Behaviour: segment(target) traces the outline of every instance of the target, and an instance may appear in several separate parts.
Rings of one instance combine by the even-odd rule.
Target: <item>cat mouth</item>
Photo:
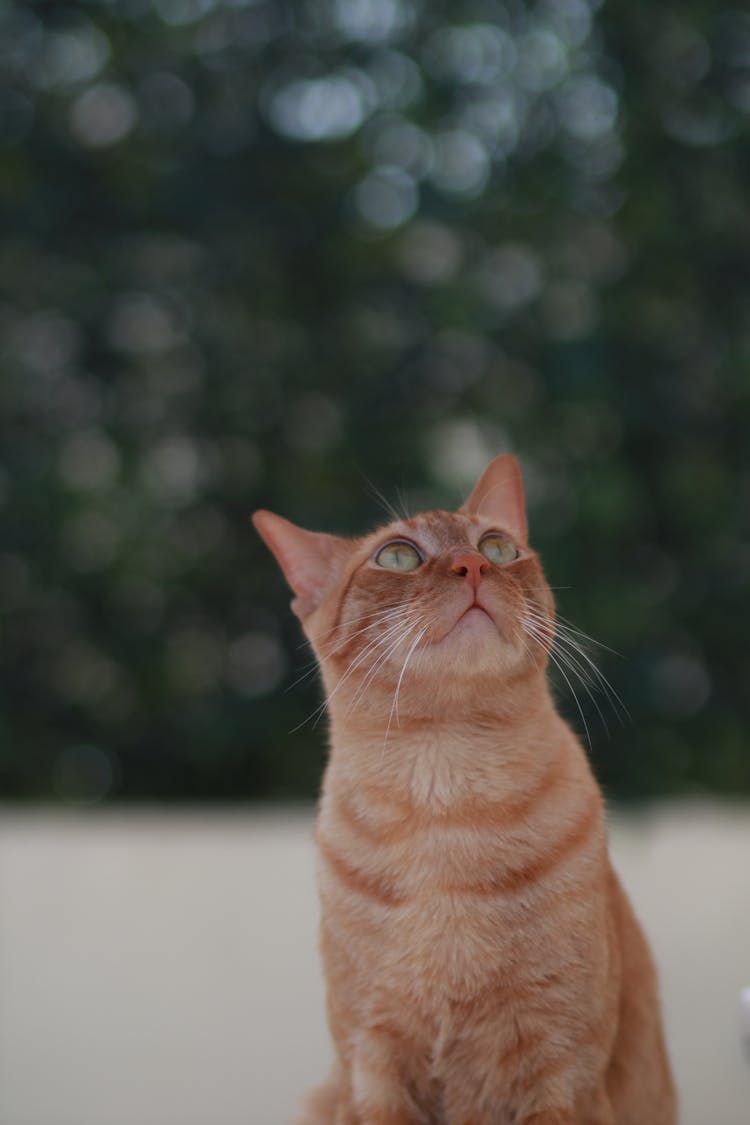
[[[439,635],[432,638],[431,644],[451,643],[453,639],[463,635],[475,634],[479,636],[483,633],[488,640],[491,636],[490,629],[494,632],[495,636],[501,635],[501,629],[492,611],[484,605],[478,596],[478,592],[473,592],[474,596],[468,604],[464,603],[463,608],[456,606],[451,614],[451,622],[446,621]]]
[[[493,620],[487,611],[477,603],[474,603],[462,614],[459,620],[476,615],[480,615],[491,621]]]
[[[497,633],[498,626],[489,610],[475,597],[473,601],[460,613],[446,635],[448,635],[460,627],[483,629],[489,625]]]

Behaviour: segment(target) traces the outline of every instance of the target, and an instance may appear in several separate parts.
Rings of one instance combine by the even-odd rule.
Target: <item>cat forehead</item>
[[[399,538],[412,539],[418,544],[436,553],[475,542],[478,535],[492,526],[485,520],[471,515],[438,510],[420,514],[412,518],[394,522],[380,529],[367,539],[370,543],[384,541],[390,538]]]

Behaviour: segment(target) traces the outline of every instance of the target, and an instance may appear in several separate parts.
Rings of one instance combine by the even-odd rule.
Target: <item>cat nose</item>
[[[478,587],[482,576],[489,568],[489,561],[481,554],[474,551],[467,551],[462,553],[454,559],[450,567],[451,572],[461,577],[465,577],[476,591]]]

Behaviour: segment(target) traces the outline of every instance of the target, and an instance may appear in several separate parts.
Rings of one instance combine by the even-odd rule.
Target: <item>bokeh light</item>
[[[643,12],[625,0],[426,4],[395,0],[132,0],[41,5],[12,0],[0,14],[0,197],[7,233],[0,247],[2,464],[0,780],[6,796],[94,804],[107,800],[285,798],[314,793],[322,755],[320,732],[303,723],[320,701],[314,675],[287,691],[308,663],[279,575],[249,526],[249,512],[262,505],[317,529],[355,533],[384,518],[370,485],[412,508],[460,503],[486,458],[505,449],[523,457],[532,528],[564,614],[626,659],[598,650],[598,659],[627,702],[634,722],[604,730],[584,693],[596,768],[611,794],[750,790],[750,758],[737,752],[750,720],[746,642],[750,502],[747,163],[750,104],[750,19],[742,10],[708,4]],[[576,723],[577,708],[562,684],[561,705]]]

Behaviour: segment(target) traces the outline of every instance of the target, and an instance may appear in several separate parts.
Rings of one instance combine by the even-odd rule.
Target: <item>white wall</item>
[[[6,812],[0,819],[0,1125],[285,1125],[305,1087],[323,1075],[330,1057],[316,949],[317,904],[314,894],[310,813],[96,813],[85,816]],[[682,1125],[747,1125],[750,1120],[750,1068],[739,1048],[738,991],[750,981],[750,809],[694,805],[656,808],[647,813],[612,816],[615,860],[650,935],[660,964],[669,1038],[683,1104]]]

